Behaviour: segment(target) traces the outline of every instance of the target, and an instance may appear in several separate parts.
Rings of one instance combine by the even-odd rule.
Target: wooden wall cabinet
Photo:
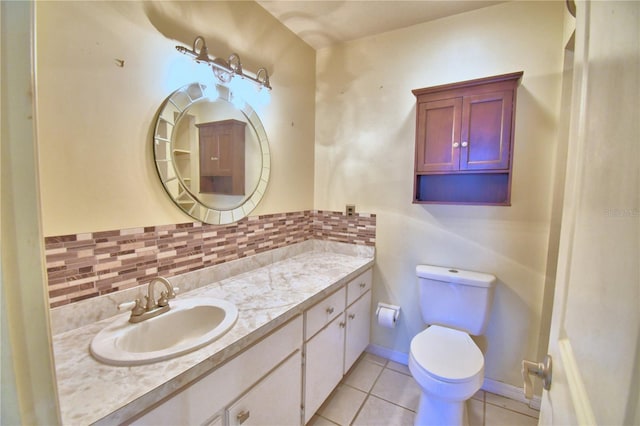
[[[246,122],[230,119],[226,120],[196,124],[199,130],[200,158],[200,193],[213,193],[231,195],[245,195],[245,134]]]
[[[517,86],[523,72],[507,74],[440,86],[412,90],[417,99],[416,112],[416,131],[414,203],[510,205],[510,196],[516,97]]]

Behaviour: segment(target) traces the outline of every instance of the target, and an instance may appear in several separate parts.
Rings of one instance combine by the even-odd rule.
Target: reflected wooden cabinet
[[[199,132],[200,164],[200,192],[233,195],[245,195],[245,134],[246,122],[231,119],[219,121],[197,124]]]
[[[414,203],[482,204],[509,205],[513,147],[513,133],[517,84],[523,73],[519,72],[510,74],[415,90],[413,92],[417,99],[416,112],[416,138]]]

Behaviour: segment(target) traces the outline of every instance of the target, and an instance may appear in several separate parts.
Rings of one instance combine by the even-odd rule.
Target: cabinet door
[[[334,320],[305,344],[305,418],[303,422],[307,423],[340,381],[343,375],[343,364],[345,333],[344,313]]]
[[[200,157],[200,174],[203,176],[211,176],[219,174],[219,160],[220,156],[219,151],[219,147],[215,129],[210,126],[199,126],[199,133]]]
[[[347,308],[346,315],[346,332],[344,366],[344,373],[346,373],[362,353],[369,343],[370,339],[370,323],[371,301],[371,291],[369,291],[354,303],[354,304]]]
[[[301,353],[298,351],[262,380],[228,409],[228,425],[233,426],[241,425],[248,426],[277,425],[282,426],[299,425],[301,421],[301,384],[302,380],[301,371],[302,366]]]
[[[229,126],[225,126],[220,129],[216,135],[214,144],[217,146],[218,154],[218,161],[216,174],[228,176],[232,175],[233,171],[233,152],[234,136],[233,129]]]
[[[460,152],[460,170],[509,170],[511,138],[512,105],[513,91],[508,90],[469,96],[464,96],[463,107]]]
[[[450,98],[436,101],[418,103],[417,108],[416,153],[416,170],[419,172],[450,171],[459,169],[459,160],[460,126],[462,114],[462,98]]]

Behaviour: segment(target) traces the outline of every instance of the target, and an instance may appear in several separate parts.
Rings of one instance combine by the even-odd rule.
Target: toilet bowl
[[[418,278],[419,304],[423,320],[429,327],[415,336],[410,344],[409,368],[414,378],[421,388],[420,401],[415,419],[415,426],[434,425],[458,426],[468,423],[465,402],[479,390],[484,380],[484,356],[473,340],[470,335],[482,335],[487,325],[495,287],[496,277],[490,274],[453,268],[428,265],[418,265],[415,272]]]
[[[441,326],[433,325],[417,335],[411,341],[409,361],[409,368],[414,378],[422,390],[420,402],[414,424],[418,426],[429,425],[460,425],[468,423],[465,402],[481,388],[484,376],[484,358],[480,350],[467,333]]]

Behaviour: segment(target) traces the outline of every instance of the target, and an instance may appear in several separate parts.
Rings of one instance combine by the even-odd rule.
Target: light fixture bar
[[[262,88],[271,89],[268,72],[264,67],[260,68],[254,77],[244,73],[239,55],[233,52],[226,61],[220,58],[210,58],[208,52],[205,40],[202,36],[197,36],[194,40],[192,50],[183,46],[175,46],[179,52],[191,57],[198,63],[204,63],[212,68],[216,77],[223,83],[228,83],[234,75],[250,81]]]

